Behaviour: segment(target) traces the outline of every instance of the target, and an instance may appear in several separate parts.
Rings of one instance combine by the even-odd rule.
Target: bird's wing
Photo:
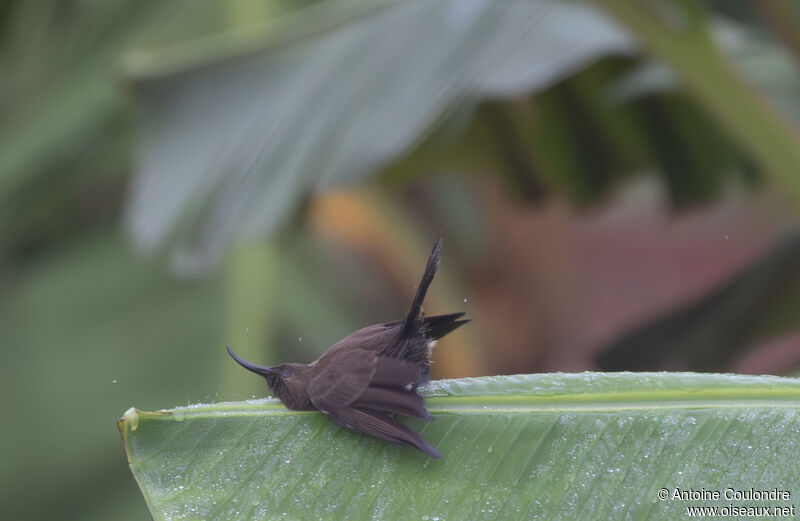
[[[415,389],[419,385],[427,381],[426,377],[422,374],[420,368],[412,362],[404,360],[378,355],[376,357],[375,373],[373,377],[372,385],[390,388]]]
[[[429,421],[433,421],[434,417],[425,409],[424,399],[413,390],[399,389],[392,389],[375,386],[370,386],[353,402],[352,407],[369,411],[417,417]]]
[[[407,361],[381,356],[377,356],[374,374],[369,386],[352,403],[352,407],[373,411],[417,417],[431,422],[434,418],[425,410],[424,400],[416,391],[418,386],[427,380],[417,365]]]
[[[347,428],[371,435],[382,440],[415,448],[432,458],[438,458],[441,456],[436,449],[426,441],[416,432],[404,424],[388,415],[376,412],[354,408],[343,408],[335,411],[331,416],[339,423]]]
[[[351,404],[366,390],[376,373],[378,356],[369,351],[358,349],[337,354],[337,356],[329,358],[319,371],[312,376],[309,383],[308,393],[314,406],[326,413],[334,409],[347,407]]]
[[[377,355],[372,351],[357,349],[328,359],[324,367],[311,378],[309,385],[309,395],[315,407],[323,411],[352,406],[430,419],[430,415],[425,411],[423,398],[416,393],[416,387],[425,381],[418,367],[413,363]]]
[[[345,427],[391,442],[411,446],[434,458],[439,458],[439,453],[417,433],[394,418],[394,414],[418,417],[430,421],[434,419],[424,407],[424,399],[416,392],[417,386],[425,380],[420,368],[415,364],[406,361],[380,356],[371,351],[357,349],[328,360],[323,369],[310,380],[309,395],[315,407]]]

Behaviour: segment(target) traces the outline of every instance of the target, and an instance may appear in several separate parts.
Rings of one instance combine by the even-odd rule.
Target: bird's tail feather
[[[424,317],[423,327],[426,337],[431,339],[438,340],[466,323],[470,322],[470,319],[457,320],[465,314],[464,312],[448,314],[430,316]]]
[[[440,252],[443,240],[441,236],[434,246],[429,258],[421,280],[407,316],[405,317],[401,331],[401,336],[407,335],[416,329],[416,325],[421,315],[421,307],[426,294],[429,287],[439,266],[440,260]]]

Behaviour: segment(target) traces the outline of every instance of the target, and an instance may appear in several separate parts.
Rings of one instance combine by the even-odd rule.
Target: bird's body
[[[430,421],[434,418],[425,410],[423,398],[417,393],[417,387],[427,381],[431,354],[437,340],[468,321],[461,318],[464,313],[457,313],[425,317],[421,307],[422,302],[439,264],[441,238],[434,247],[408,314],[403,320],[373,325],[357,330],[333,345],[316,360],[309,364],[289,363],[268,367],[256,366],[239,358],[228,348],[230,355],[243,367],[266,378],[268,385],[287,408],[297,410],[319,410],[344,426],[391,442],[414,447],[432,457],[439,457],[438,452],[417,433],[395,418],[397,414],[416,417]]]

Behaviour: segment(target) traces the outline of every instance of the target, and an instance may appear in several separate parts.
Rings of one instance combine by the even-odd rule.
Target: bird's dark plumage
[[[290,363],[269,367],[257,366],[241,359],[228,348],[230,355],[241,365],[250,371],[263,376],[272,390],[287,408],[298,410],[319,410],[345,427],[391,442],[416,448],[431,457],[438,458],[440,454],[415,431],[396,419],[397,414],[433,421],[433,417],[425,409],[424,400],[417,392],[418,386],[427,382],[431,355],[437,340],[469,321],[461,318],[465,313],[456,313],[426,317],[422,309],[422,302],[438,268],[442,239],[440,238],[434,247],[408,313],[404,319],[366,327],[356,331],[333,345],[321,357],[309,364]]]

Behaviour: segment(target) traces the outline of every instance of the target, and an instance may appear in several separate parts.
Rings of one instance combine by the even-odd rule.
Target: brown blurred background
[[[8,519],[147,519],[148,513],[126,466],[114,422],[130,405],[150,411],[189,403],[249,399],[267,394],[263,382],[240,371],[225,354],[226,343],[253,362],[309,361],[355,328],[403,315],[435,239],[444,234],[443,263],[424,307],[430,314],[465,310],[474,321],[445,339],[435,351],[434,378],[554,371],[679,370],[794,375],[800,364],[800,239],[798,224],[800,145],[800,9],[794,1],[665,3],[601,0],[586,3],[447,1],[420,2],[137,0],[6,0],[0,3],[0,325],[3,335],[0,503]]]

